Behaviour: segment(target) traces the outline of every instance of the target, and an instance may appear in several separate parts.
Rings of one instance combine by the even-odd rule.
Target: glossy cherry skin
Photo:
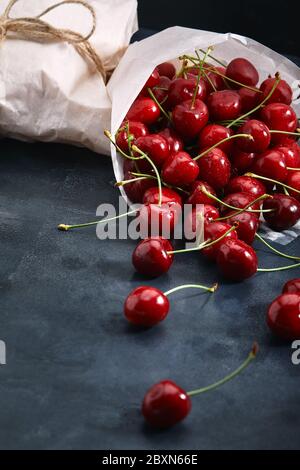
[[[210,118],[217,121],[230,120],[234,120],[240,115],[241,111],[241,99],[238,93],[232,90],[221,90],[210,94],[207,100],[207,104],[209,111]]]
[[[257,91],[242,87],[238,90],[241,100],[241,110],[242,114],[246,113],[256,107],[260,98],[261,92],[260,94],[258,88]]]
[[[133,290],[128,296],[124,305],[124,313],[127,320],[134,325],[146,327],[151,327],[164,320],[168,314],[170,306],[168,298],[159,290],[153,287],[142,286]]]
[[[127,114],[126,119],[133,121],[141,122],[147,125],[153,124],[157,121],[160,116],[160,111],[157,105],[151,98],[147,97],[138,97],[132,105],[130,109]]]
[[[225,187],[228,183],[230,179],[231,173],[231,167],[230,162],[227,157],[225,153],[219,148],[215,148],[207,154],[198,159],[197,161],[200,171],[200,175],[202,179],[203,179],[216,190],[219,190]]]
[[[169,128],[166,128],[161,131],[158,134],[164,137],[168,142],[169,146],[170,154],[176,153],[182,150],[183,150],[184,146],[183,140],[178,136],[176,132]]]
[[[293,132],[297,129],[298,123],[296,114],[292,107],[283,103],[271,103],[262,108],[260,113],[260,117],[263,122],[267,125],[270,130],[278,130],[282,131]],[[280,134],[272,134],[272,143],[279,143],[284,142],[287,136]]]
[[[299,168],[300,166],[300,155],[296,148],[291,146],[286,146],[282,144],[280,144],[273,147],[273,150],[281,151],[279,152],[283,153],[283,154],[285,158],[286,166],[290,168]]]
[[[213,146],[218,143],[222,140],[228,138],[234,134],[232,130],[220,125],[216,124],[209,124],[204,127],[200,133],[198,141],[199,148],[200,152],[205,149],[211,148]],[[234,140],[230,140],[225,142],[217,147],[227,154],[229,154],[233,145]]]
[[[152,91],[155,97],[159,103],[161,103],[167,98],[168,94],[169,87],[171,83],[171,81],[169,78],[162,76],[161,78],[160,76],[159,82],[156,87],[153,88]]]
[[[227,215],[226,223],[231,225],[238,224],[236,228],[237,235],[239,239],[250,245],[254,242],[255,236],[257,231],[259,227],[259,220],[254,214],[249,212],[245,212],[238,214],[234,211],[230,211]]]
[[[231,179],[225,189],[225,194],[236,193],[242,192],[251,194],[257,198],[265,194],[266,194],[266,188],[262,182],[254,178],[247,176],[238,176]]]
[[[225,67],[218,67],[210,66],[204,68],[208,69],[204,78],[205,81],[207,86],[207,90],[208,94],[212,92],[217,91],[223,90],[227,88],[225,79],[219,75],[213,72],[215,71],[219,72],[225,76],[226,71]]]
[[[258,263],[257,256],[253,248],[240,240],[234,240],[230,239],[223,242],[219,248],[216,261],[221,272],[226,279],[239,282],[249,278],[256,274],[258,267]]]
[[[164,182],[170,185],[175,186],[180,186],[180,187],[188,185],[195,181],[199,173],[199,168],[196,162],[185,152],[182,151],[177,153],[170,156],[165,163],[162,169],[161,175]]]
[[[156,204],[143,204],[138,213],[138,218],[140,223],[141,235],[143,238],[148,237],[162,236],[165,238],[169,238],[173,235],[175,227],[177,224],[179,219],[180,211],[181,206],[174,202],[170,203],[165,203],[160,206]]]
[[[257,70],[251,62],[244,58],[234,58],[228,65],[226,69],[226,76],[231,79],[248,86],[252,86],[252,87],[256,86],[259,80],[259,75]],[[235,84],[231,82],[231,86],[235,87]]]
[[[255,173],[261,176],[273,179],[281,182],[285,181],[288,175],[288,171],[287,169],[284,155],[281,152],[271,149],[263,153],[258,156],[253,165],[252,168],[253,173]]]
[[[182,200],[179,194],[175,191],[171,189],[167,188],[162,188],[162,204],[178,204],[180,207],[182,204]],[[159,202],[159,188],[157,187],[150,187],[144,194],[143,199],[143,203],[146,204],[158,204]]]
[[[238,209],[242,209],[244,208],[257,198],[253,194],[244,192],[238,192],[236,193],[231,193],[226,196],[223,198],[223,202],[234,207]],[[228,208],[224,205],[222,205],[220,209],[221,214],[226,214],[230,209]],[[259,203],[255,203],[248,208],[254,210],[259,210],[260,206],[260,204]],[[259,212],[258,213],[254,213],[252,214],[259,218]]]
[[[154,69],[154,70],[150,76],[145,84],[144,88],[146,89],[148,88],[152,88],[158,85],[159,83],[160,75],[157,69]]]
[[[137,139],[135,145],[149,157],[156,166],[157,168],[161,168],[170,155],[169,146],[168,142],[163,136],[156,134],[152,134]],[[137,161],[138,166],[141,172],[147,171],[151,171],[153,168],[147,159],[142,159]],[[139,157],[141,155],[136,152],[135,157]]]
[[[170,84],[169,91],[167,103],[167,107],[170,109],[174,108],[178,104],[187,100],[192,99],[197,85],[195,78],[189,79],[181,78],[177,78]],[[205,81],[201,79],[199,85],[196,98],[200,100],[205,100],[207,93]]]
[[[283,194],[274,194],[272,198],[266,199],[263,204],[263,209],[274,209],[274,211],[263,214],[265,220],[268,226],[274,230],[286,230],[295,225],[298,221],[300,217],[300,204],[294,197]]]
[[[131,145],[134,144],[139,137],[144,137],[149,134],[149,130],[144,124],[140,122],[129,121],[123,123],[117,134],[116,142],[123,152],[127,154],[129,153],[129,147],[127,127],[128,127],[129,135],[131,138]]]
[[[237,144],[240,149],[245,152],[252,153],[261,153],[265,151],[269,147],[271,140],[271,135],[269,130],[267,126],[263,122],[253,119],[247,121],[240,127],[238,132],[242,134],[247,134],[252,136],[253,140],[245,138],[240,138],[237,140]]]
[[[205,223],[204,230],[204,236],[205,240],[209,240],[212,241],[216,240],[226,233],[232,226],[224,222],[214,221],[209,223]],[[219,242],[207,248],[202,249],[201,251],[205,257],[211,260],[215,260],[218,254],[219,249],[225,239],[237,239],[237,235],[236,231],[228,232],[228,235]]]
[[[173,251],[173,247],[169,241],[161,237],[150,237],[143,240],[138,244],[133,253],[132,260],[134,266],[137,272],[148,277],[155,278],[167,272],[170,268],[173,262],[174,256],[173,254],[169,254],[167,253]]]
[[[197,180],[191,186],[191,191],[189,196],[187,200],[186,199],[186,204],[190,204],[194,205],[201,204],[206,204],[214,206],[218,206],[218,202],[215,201],[207,196],[203,191],[204,186],[205,190],[214,196],[218,196],[217,195],[214,189],[206,182]]]
[[[265,104],[274,103],[283,103],[287,105],[291,105],[293,93],[291,88],[286,81],[281,79],[274,91],[272,95]],[[268,78],[260,84],[260,89],[263,93],[260,96],[260,101],[264,100],[268,96],[272,89],[276,81],[276,78]]]
[[[202,231],[204,222],[211,222],[220,217],[219,212],[217,208],[211,205],[207,204],[200,205],[193,207],[186,217],[184,223],[185,233],[185,237],[190,241],[196,239],[196,234]]]
[[[240,175],[250,169],[254,162],[256,156],[255,153],[250,153],[241,151],[235,143],[232,148],[230,158],[232,166]]]
[[[295,278],[297,279],[294,279],[287,281],[283,287],[282,293],[284,294],[288,293],[289,294],[300,294],[300,280],[299,278]]]
[[[194,138],[198,135],[200,131],[207,123],[209,118],[208,111],[207,107],[203,101],[196,99],[194,103],[193,100],[188,100],[181,103],[176,106],[173,111],[172,116],[173,123],[176,130],[185,140],[190,140]]]
[[[161,77],[162,76],[170,78],[168,79],[173,79],[176,73],[176,69],[174,65],[173,64],[168,62],[165,62],[157,66],[157,69]]]
[[[288,178],[287,176],[286,184],[299,191],[300,191],[300,171],[289,171]],[[298,192],[289,190],[290,195],[292,196],[299,201],[300,201],[300,193]]]
[[[267,323],[272,332],[283,339],[292,341],[300,338],[300,295],[296,293],[285,293],[276,298],[269,307],[267,313]]]
[[[142,203],[145,191],[153,186],[153,180],[151,179],[146,179],[142,180],[138,180],[127,184],[123,187],[126,194],[129,199],[132,203]],[[136,175],[135,177],[131,172],[126,172],[126,173],[124,173],[124,180],[131,180],[136,179]]]
[[[142,413],[146,421],[152,426],[158,428],[168,428],[185,419],[191,410],[191,401],[187,393],[176,384],[169,380],[164,380],[154,385],[145,395],[142,406]]]

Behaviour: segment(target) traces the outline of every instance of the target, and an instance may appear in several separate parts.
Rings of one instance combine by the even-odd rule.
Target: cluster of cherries
[[[282,253],[270,245],[257,233],[262,219],[274,230],[281,231],[294,226],[300,218],[300,157],[298,119],[292,107],[292,91],[288,83],[277,74],[264,80],[258,88],[259,75],[254,65],[244,58],[235,58],[227,66],[212,56],[210,50],[195,52],[195,56],[183,56],[181,70],[177,73],[173,63],[163,63],[155,69],[129,110],[115,138],[108,131],[104,132],[123,157],[124,179],[116,184],[122,186],[131,202],[143,204],[138,210],[139,219],[153,229],[153,220],[157,220],[157,233],[140,240],[133,253],[132,262],[137,272],[152,279],[169,271],[176,254],[198,250],[208,259],[216,262],[224,277],[234,281],[243,281],[258,272],[276,271],[300,266],[300,258]],[[191,410],[191,396],[214,389],[236,376],[255,358],[258,349],[255,344],[247,359],[237,370],[218,382],[207,387],[187,393],[171,381],[163,381],[153,386],[146,394],[142,408],[145,419],[153,426],[168,427],[185,418]],[[152,327],[166,318],[170,307],[168,295],[185,288],[199,288],[213,293],[218,286],[183,285],[164,293],[154,287],[140,286],[129,294],[124,305],[125,318],[132,324],[144,327]],[[285,286],[283,295],[274,301],[268,311],[268,324],[274,332],[286,338],[300,337],[300,281],[296,280]],[[170,240],[182,213],[184,203],[192,206],[186,221],[196,234],[200,221],[203,227],[204,241],[195,248],[175,251]],[[298,261],[292,265],[269,269],[258,268],[258,259],[252,245],[256,237],[279,255]],[[98,222],[78,225],[59,225],[61,231],[97,224]],[[163,234],[162,226],[169,225],[169,238]]]

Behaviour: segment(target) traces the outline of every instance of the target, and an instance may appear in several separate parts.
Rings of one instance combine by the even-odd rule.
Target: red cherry
[[[259,227],[259,221],[257,217],[253,213],[245,212],[237,214],[236,211],[232,211],[227,214],[228,218],[226,219],[226,223],[233,225],[237,224],[236,230],[238,238],[243,241],[251,246],[254,241],[256,233]]]
[[[192,139],[197,136],[201,129],[207,124],[209,116],[207,107],[203,101],[196,99],[195,101],[191,100],[184,101],[176,106],[173,111],[172,116],[173,123],[177,132],[185,139],[188,140]]]
[[[263,214],[266,222],[273,230],[277,230],[279,231],[288,229],[293,226],[297,223],[300,217],[300,203],[294,198],[290,196],[283,194],[274,194],[272,198],[266,199],[263,204],[263,209],[273,209],[273,212],[267,212]]]
[[[167,272],[170,268],[173,262],[174,255],[167,252],[173,252],[173,247],[169,241],[161,237],[152,237],[141,241],[134,250],[132,260],[135,269],[141,274],[152,278],[157,277]]]
[[[193,235],[199,233],[202,228],[203,221],[211,222],[220,217],[219,212],[217,208],[209,204],[205,204],[200,206],[194,207],[188,214],[185,219],[185,231],[186,237],[189,233]],[[192,236],[188,236],[189,240],[191,240]]]
[[[207,89],[208,94],[214,91],[218,91],[226,89],[227,87],[225,79],[221,76],[213,72],[215,70],[219,72],[225,76],[226,71],[225,67],[219,67],[209,66],[205,76],[204,79],[206,83]]]
[[[147,90],[148,88],[152,88],[158,85],[159,83],[160,77],[159,73],[157,69],[154,69],[154,70],[148,79],[144,86],[144,89]]]
[[[134,144],[137,138],[147,136],[149,132],[146,126],[140,122],[128,121],[123,123],[117,134],[116,144],[122,149],[124,153],[128,154],[129,150],[129,146],[127,129],[128,127],[129,134],[132,139],[130,144]]]
[[[162,76],[170,78],[168,79],[173,79],[176,73],[176,69],[174,65],[173,64],[168,62],[165,62],[157,66],[157,69],[161,77]]]
[[[257,91],[247,88],[242,87],[238,90],[241,100],[241,111],[243,114],[248,112],[256,107],[260,98],[261,92],[260,94],[258,88]]]
[[[300,191],[300,171],[289,171],[288,178],[287,176],[286,184],[299,191]],[[295,191],[290,191],[290,195],[292,196],[299,201],[300,199],[300,193]]]
[[[229,161],[225,153],[219,148],[215,148],[207,154],[198,159],[197,161],[200,171],[200,175],[202,179],[203,179],[216,190],[219,190],[225,187],[228,183],[230,179],[231,171],[231,166]]]
[[[178,422],[183,420],[191,411],[191,401],[187,393],[176,384],[169,380],[165,380],[156,384],[146,393],[142,406],[142,412],[145,419],[150,425],[160,428],[166,428],[174,425]]]
[[[173,186],[185,186],[190,184],[195,181],[199,173],[199,168],[196,162],[185,152],[182,151],[172,155],[168,158],[163,167],[161,175],[164,182]]]
[[[184,144],[182,140],[173,130],[169,128],[166,128],[161,131],[158,134],[164,137],[168,142],[169,146],[170,154],[176,153],[184,149]]]
[[[286,166],[290,168],[299,168],[300,164],[300,154],[295,147],[287,146],[280,144],[278,145],[273,147],[273,150],[281,151],[279,152],[283,153],[283,154],[285,158]]]
[[[218,205],[218,203],[212,199],[207,196],[203,191],[203,187],[204,187],[206,191],[207,191],[214,196],[216,196],[216,192],[214,190],[209,184],[204,181],[200,181],[198,180],[192,184],[190,194],[186,202],[188,204],[196,205],[199,204]]]
[[[285,157],[281,152],[271,149],[258,156],[253,165],[252,168],[253,173],[255,173],[261,176],[283,182],[285,181],[288,175],[288,171],[286,167]]]
[[[266,194],[266,188],[262,182],[252,177],[244,176],[237,176],[239,177],[232,178],[229,182],[225,189],[225,194],[236,193],[242,192],[251,194],[257,198],[265,194]]]
[[[147,125],[154,124],[158,119],[160,115],[160,111],[157,105],[151,98],[145,97],[138,97],[132,105],[127,114],[126,119],[133,121],[141,122]]]
[[[168,94],[168,90],[171,83],[171,80],[168,78],[163,76],[161,77],[160,78],[158,84],[152,90],[153,93],[158,102],[161,103],[167,98]]]
[[[177,78],[170,84],[169,91],[167,103],[168,108],[173,108],[178,104],[182,102],[193,98],[197,83],[195,79],[191,79]],[[206,84],[202,78],[199,83],[197,94],[196,98],[200,100],[205,100],[207,92],[206,89]]]
[[[234,207],[238,209],[242,209],[249,205],[250,203],[256,199],[256,196],[248,192],[249,193],[243,192],[238,192],[236,193],[231,193],[226,196],[223,198],[223,202]],[[260,203],[258,202],[249,207],[249,209],[254,210],[259,210],[260,206]],[[222,205],[220,210],[221,214],[223,214],[227,213],[229,209],[224,205]],[[260,213],[258,212],[256,213],[252,213],[254,214],[259,218]]]
[[[293,93],[291,88],[285,80],[280,80],[271,97],[267,100],[266,104],[273,103],[283,103],[287,105],[291,105]],[[269,78],[261,83],[260,89],[263,93],[260,95],[261,101],[267,98],[275,84],[277,78]]]
[[[158,168],[160,168],[168,158],[170,154],[169,150],[169,146],[167,140],[163,136],[156,134],[152,134],[137,139],[135,145],[149,157]],[[146,159],[142,159],[137,161],[138,166],[141,172],[147,171],[151,171],[152,167],[150,163]],[[140,156],[139,154],[135,154],[136,158]]]
[[[289,294],[291,293],[281,295],[274,300],[269,307],[267,313],[267,323],[272,332],[284,339],[289,340],[300,339],[300,294]]]
[[[182,200],[178,193],[171,189],[167,188],[162,188],[162,204],[178,204],[180,207],[182,204]],[[159,203],[159,188],[157,187],[150,187],[144,194],[143,199],[143,203],[146,204],[154,204],[158,205]]]
[[[239,129],[239,133],[252,135],[253,140],[248,139],[244,138],[239,138],[237,141],[237,145],[242,151],[252,153],[261,153],[265,151],[269,147],[271,140],[271,135],[267,126],[263,122],[256,120],[252,119],[245,122]]]
[[[234,134],[232,130],[220,125],[216,124],[209,124],[204,127],[200,133],[198,141],[199,149],[200,151],[212,147],[219,142],[224,139],[228,138]],[[227,154],[229,154],[233,145],[234,141],[233,140],[229,140],[219,146],[220,149]]]
[[[237,172],[241,174],[245,172],[250,169],[254,162],[256,154],[252,153],[244,152],[240,150],[236,144],[234,144],[231,151],[231,157],[230,157],[232,165],[237,171]]]
[[[209,240],[212,241],[216,240],[226,233],[232,227],[228,223],[222,222],[214,221],[216,222],[205,223],[204,230],[204,236],[205,240]],[[225,239],[229,238],[230,239],[237,239],[237,235],[236,231],[231,231],[225,238],[221,240],[217,243],[209,247],[202,249],[201,251],[206,258],[213,260],[215,260],[218,254],[219,249]]]
[[[241,111],[241,99],[238,93],[234,91],[230,90],[222,90],[210,94],[207,100],[207,104],[209,112],[211,119],[218,121],[229,120],[234,120],[240,115]]]
[[[156,204],[145,204],[139,209],[138,216],[141,227],[142,236],[147,236],[142,232],[147,230],[147,235],[152,237],[155,236],[164,236],[164,238],[170,238],[174,232],[175,227],[178,223],[180,211],[180,207],[177,203],[171,202],[173,203],[165,203],[160,206]]]
[[[282,293],[285,294],[300,294],[300,279],[298,278],[294,279],[293,279],[286,282],[283,288]]]
[[[229,78],[245,85],[254,87],[258,83],[259,79],[259,75],[257,70],[251,62],[244,58],[236,58],[231,61],[228,65],[226,71],[226,76]],[[231,84],[232,86],[236,86],[232,83]]]
[[[262,108],[260,114],[261,120],[267,125],[269,129],[274,130],[278,130],[282,131],[293,132],[297,129],[298,123],[297,117],[295,111],[289,106],[283,103],[271,103]],[[274,133],[272,136],[272,142],[277,143],[283,142],[286,136],[279,134]]]
[[[170,306],[168,298],[159,290],[153,287],[146,286],[142,286],[133,290],[128,296],[124,305],[124,312],[125,316],[129,322],[135,325],[147,327],[151,327],[164,320],[167,315],[168,315]]]
[[[257,256],[253,248],[242,241],[238,240],[229,239],[222,242],[218,250],[217,261],[218,266],[225,278],[234,281],[242,281],[253,276],[257,272],[258,266]]]
[[[151,179],[145,179],[143,180],[138,180],[124,185],[124,189],[126,193],[127,196],[132,203],[142,203],[143,198],[145,191],[153,186],[153,180]],[[126,172],[126,173],[124,173],[124,180],[131,180],[136,179],[136,175],[135,177],[131,172]]]

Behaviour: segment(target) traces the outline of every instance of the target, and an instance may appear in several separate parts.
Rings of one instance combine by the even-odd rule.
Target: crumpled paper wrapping
[[[0,44],[0,134],[23,140],[38,140],[50,142],[54,141],[85,146],[97,152],[109,154],[109,146],[102,130],[110,126],[111,104],[103,79],[78,53],[73,46],[67,43],[40,43],[7,38]],[[119,62],[130,41],[131,36],[137,29],[137,0],[89,0],[90,5],[94,8],[97,19],[96,29],[90,40],[107,70],[114,68]],[[58,28],[67,28],[85,35],[90,31],[92,20],[89,11],[80,5],[66,4],[48,13],[43,19]],[[35,16],[56,2],[52,0],[19,0],[12,9],[10,17]],[[8,4],[8,0],[1,0],[0,16]]]
[[[260,73],[260,82],[269,75],[279,71],[282,78],[288,82],[295,92],[299,94],[300,74],[300,69],[291,61],[263,45],[251,39],[231,33],[223,34],[216,33],[180,27],[172,27],[146,39],[131,45],[123,56],[108,85],[108,89],[112,102],[111,130],[113,135],[117,131],[132,103],[155,67],[165,61],[172,61],[175,65],[179,65],[177,57],[184,54],[193,54],[196,48],[206,49],[210,46],[214,46],[214,55],[227,63],[235,57],[245,57],[254,63]],[[284,245],[291,241],[300,234],[300,222],[295,227],[285,232],[273,232],[263,224],[262,229],[265,237]],[[121,181],[123,177],[123,164],[122,157],[116,154],[115,147],[111,146],[112,159],[116,180]],[[298,115],[300,115],[300,99],[292,103]],[[123,188],[120,188],[122,195],[127,199]]]

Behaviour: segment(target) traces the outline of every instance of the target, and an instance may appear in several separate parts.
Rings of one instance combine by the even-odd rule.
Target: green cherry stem
[[[152,167],[155,173],[157,180],[159,191],[159,199],[158,206],[161,206],[162,204],[162,184],[160,176],[158,170],[156,166],[150,158],[135,145],[133,145],[132,148],[133,151],[139,154],[148,160]]]
[[[300,267],[300,263],[295,264],[281,267],[273,268],[259,268],[258,267],[257,272],[274,272],[287,270],[295,268]]]
[[[191,397],[194,396],[210,391],[217,388],[222,385],[231,380],[241,373],[243,370],[247,368],[252,361],[256,358],[258,351],[258,344],[254,343],[253,347],[246,360],[234,371],[222,379],[208,386],[195,390],[188,392],[187,395]]]
[[[243,212],[247,210],[247,212],[256,213],[261,213],[274,211],[274,209],[264,209],[266,210],[258,209],[249,209],[247,208],[253,205],[255,201],[251,201],[250,205],[248,204],[242,211],[241,209],[226,203],[217,197],[212,194],[203,186],[201,186],[201,189],[204,194],[215,201],[224,206],[230,209],[239,212],[237,213]],[[271,196],[267,195],[265,196],[269,197]]]
[[[97,225],[101,223],[106,223],[126,216],[135,214],[138,210],[134,210],[128,212],[124,214],[118,215],[118,216],[106,219],[102,219],[100,220],[82,224],[73,225],[69,225],[61,224],[57,226],[58,230],[63,231],[68,231],[74,229],[87,227]]]
[[[248,204],[243,208],[238,210],[234,213],[229,216],[232,217],[240,214],[246,211],[250,212],[252,212],[251,208],[249,211],[248,210],[250,207],[258,202],[259,202],[268,198],[270,198],[274,197],[268,194],[265,194],[260,196]],[[228,215],[226,215],[226,216],[215,219],[215,221],[222,221],[228,219]],[[258,211],[261,212],[261,210]]]
[[[256,238],[262,242],[264,244],[272,251],[278,255],[285,258],[296,260],[300,260],[300,257],[289,255],[282,252],[278,250],[271,245],[263,238],[257,233],[255,234]]]
[[[248,134],[236,134],[229,137],[223,139],[214,145],[203,152],[197,156],[192,159],[195,161],[206,155],[214,149],[218,147],[224,143],[231,140],[238,138],[246,138],[253,141],[254,139],[252,135]]]
[[[288,167],[287,166],[287,170],[292,171],[300,171],[300,168]]]
[[[153,101],[154,101],[159,108],[161,112],[166,118],[171,124],[172,122],[172,120],[170,116],[165,110],[162,106],[161,103],[159,103],[153,92],[150,88],[148,88],[148,92]]]
[[[149,176],[151,175],[147,176],[142,176],[134,178],[129,180],[125,180],[117,182],[115,184],[116,187],[121,187],[131,183],[147,179],[151,178],[152,179],[157,179],[153,176]]]
[[[299,138],[300,138],[300,132],[298,129],[297,132],[292,132],[277,130],[270,130],[270,133],[273,134],[280,134],[296,136]]]
[[[269,178],[265,177],[249,172],[244,175],[244,176],[248,176],[265,181],[271,182],[278,185],[283,187],[287,189],[295,192],[300,194],[300,190],[298,190],[282,182]]]
[[[226,69],[227,65],[225,63],[216,58],[212,55],[209,52],[208,57],[210,58],[223,67],[225,67]],[[200,52],[204,54],[205,54],[205,51],[203,49],[199,49]]]
[[[185,289],[193,288],[198,289],[204,290],[208,292],[213,293],[217,290],[218,286],[218,282],[211,287],[209,287],[201,285],[192,284],[182,285],[172,289],[164,293],[165,296],[168,296],[180,290]]]

